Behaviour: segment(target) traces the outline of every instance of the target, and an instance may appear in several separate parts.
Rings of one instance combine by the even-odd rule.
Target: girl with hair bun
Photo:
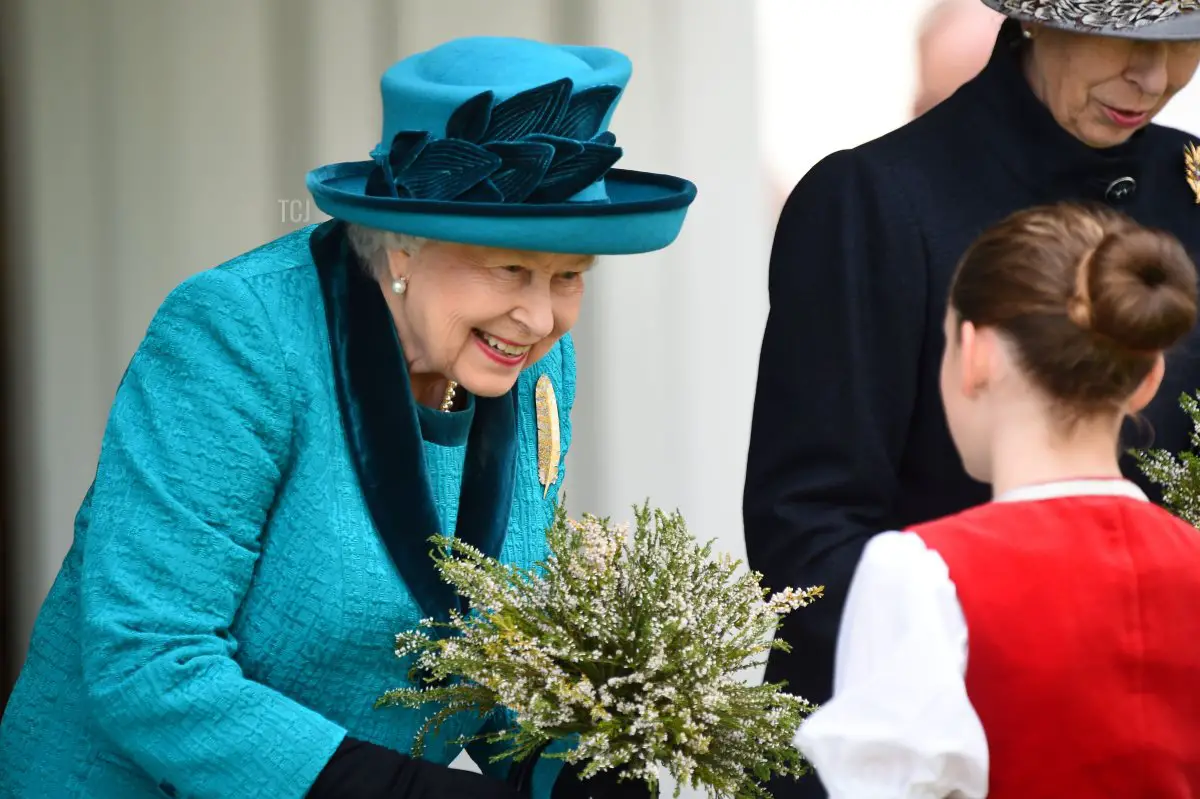
[[[1125,417],[1137,414],[1152,399],[1164,375],[1164,353],[1191,331],[1197,316],[1197,270],[1178,240],[1109,210],[1064,204],[1017,212],[985,232],[961,259],[951,283],[940,388],[949,429],[968,475],[992,486],[992,502],[934,521],[875,536],[867,544],[852,582],[838,641],[833,698],[805,721],[796,739],[833,799],[872,797],[1048,798],[1113,796],[1182,799],[1200,792],[1200,532],[1149,501],[1118,467],[1118,433]]]

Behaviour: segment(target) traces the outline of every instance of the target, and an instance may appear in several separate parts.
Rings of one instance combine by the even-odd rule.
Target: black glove
[[[612,770],[600,772],[589,779],[583,779],[579,776],[586,766],[585,761],[578,764],[565,763],[552,789],[551,799],[655,799],[645,783],[639,780],[626,780],[618,782],[617,773]]]
[[[501,780],[421,760],[377,745],[347,737],[338,748],[307,794],[307,799],[523,799],[523,795]]]

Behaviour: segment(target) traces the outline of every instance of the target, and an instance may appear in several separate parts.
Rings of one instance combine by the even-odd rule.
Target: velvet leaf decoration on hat
[[[485,145],[485,149],[499,157],[503,166],[490,176],[491,182],[508,202],[522,202],[530,195],[543,179],[555,155],[555,147],[549,143],[530,141],[501,141]]]
[[[521,92],[494,106],[491,111],[490,121],[484,136],[484,141],[516,141],[532,133],[556,131],[558,122],[563,116],[570,102],[573,85],[569,78],[558,81]]]
[[[376,166],[368,179],[367,192],[372,195],[414,199],[509,203],[561,203],[600,180],[623,154],[611,132],[598,130],[622,90],[616,86],[596,86],[573,94],[573,82],[566,78],[518,93],[497,104],[493,91],[486,91],[469,98],[450,115],[444,140],[433,138],[428,131],[402,131],[396,134],[388,149],[372,152]]]
[[[571,98],[567,109],[558,123],[555,132],[559,136],[570,139],[591,139],[596,136],[605,116],[620,94],[620,89],[615,86],[596,86],[579,92]]]

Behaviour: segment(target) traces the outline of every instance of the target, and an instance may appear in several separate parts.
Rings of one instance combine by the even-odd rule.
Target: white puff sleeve
[[[914,533],[887,532],[873,538],[865,549],[850,587],[838,640],[833,698],[809,717],[797,732],[796,745],[813,765],[832,799],[985,799],[988,785],[988,748],[982,725],[968,698],[964,681],[967,656],[967,628],[946,563]]]

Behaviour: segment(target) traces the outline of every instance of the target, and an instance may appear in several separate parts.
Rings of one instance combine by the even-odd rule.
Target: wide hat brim
[[[1152,22],[1138,26],[1118,26],[1114,25],[1098,26],[1085,25],[1043,15],[1012,9],[1006,0],[981,0],[985,5],[1012,19],[1079,33],[1111,37],[1155,41],[1177,41],[1200,40],[1200,10],[1182,12],[1161,21]]]
[[[331,217],[364,226],[437,240],[517,250],[592,255],[636,254],[663,249],[676,240],[697,190],[692,182],[674,176],[612,168],[603,176],[607,202],[566,202],[550,204],[447,201],[387,198],[366,194],[367,179],[375,165],[371,160],[330,164],[310,171],[305,182],[318,208]]]

